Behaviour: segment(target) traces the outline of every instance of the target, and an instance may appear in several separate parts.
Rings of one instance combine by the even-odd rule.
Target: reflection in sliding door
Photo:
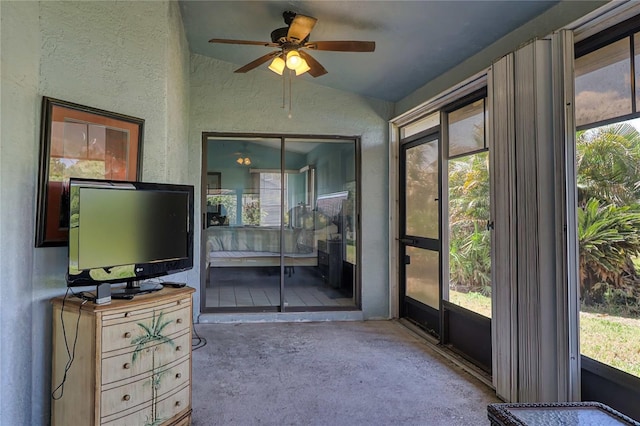
[[[288,208],[285,214],[284,241],[284,283],[285,305],[288,310],[303,310],[311,307],[326,309],[355,306],[354,295],[356,247],[355,243],[356,231],[355,224],[356,210],[355,157],[355,141],[299,140],[294,141],[287,139],[285,143],[286,176],[289,185],[283,197]]]
[[[207,271],[204,310],[220,311],[239,308],[251,311],[279,310],[280,306],[280,250],[281,238],[280,223],[281,211],[280,194],[282,190],[280,144],[280,139],[210,138],[207,143],[207,176],[212,176],[206,187],[206,208],[204,236]]]

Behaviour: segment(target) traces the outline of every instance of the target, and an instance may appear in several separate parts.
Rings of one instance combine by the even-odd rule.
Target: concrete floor
[[[498,401],[493,391],[437,353],[419,337],[395,321],[219,324],[196,324],[196,332],[207,340],[207,345],[193,352],[193,425],[430,425],[489,425],[486,413],[487,404]]]

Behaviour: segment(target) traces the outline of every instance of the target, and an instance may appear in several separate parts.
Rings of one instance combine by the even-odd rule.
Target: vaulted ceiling
[[[180,5],[184,24],[190,48],[192,52],[235,64],[238,68],[275,49],[269,47],[246,45],[215,44],[207,42],[212,38],[222,38],[271,42],[270,34],[274,29],[286,26],[282,16],[284,10],[318,18],[309,41],[340,40],[354,40],[375,41],[375,52],[365,53],[321,51],[308,51],[328,70],[327,74],[314,78],[307,74],[298,77],[322,85],[387,101],[398,101],[433,79],[545,11],[559,2],[542,0],[530,1],[496,0],[452,1],[208,1],[181,0]],[[249,72],[268,72],[268,62]]]

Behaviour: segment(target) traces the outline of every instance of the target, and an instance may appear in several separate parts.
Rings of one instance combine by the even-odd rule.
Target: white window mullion
[[[513,141],[515,140],[514,107],[514,85],[513,54],[509,54],[492,65],[488,77],[488,91],[489,131],[488,138],[490,162],[491,219],[494,223],[494,230],[491,235],[492,259],[492,316],[493,382],[498,396],[508,401],[517,401],[517,376],[517,312],[515,279],[517,270],[516,256],[515,223],[515,154]]]
[[[577,198],[576,183],[574,80],[574,39],[572,31],[562,30],[552,36],[554,123],[555,174],[556,204],[557,263],[559,267],[557,271],[557,322],[560,350],[562,357],[558,366],[559,376],[566,379],[558,382],[558,392],[569,401],[580,401],[580,360],[579,337],[579,280],[578,263],[579,255],[577,229]]]

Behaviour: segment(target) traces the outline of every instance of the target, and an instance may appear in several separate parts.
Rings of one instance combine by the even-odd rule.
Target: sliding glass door
[[[356,245],[357,194],[356,179],[356,148],[353,141],[330,141],[318,139],[300,140],[285,139],[285,161],[302,167],[286,170],[290,184],[285,199],[288,208],[285,217],[285,234],[290,233],[290,240],[285,240],[284,260],[285,270],[284,283],[285,305],[288,310],[335,309],[354,306],[355,271],[357,254]],[[293,163],[294,158],[300,159]]]
[[[203,218],[204,226],[202,238],[206,261],[206,285],[204,293],[204,307],[223,311],[244,308],[263,310],[277,310],[281,304],[280,280],[279,275],[281,263],[280,255],[281,181],[280,175],[281,159],[279,152],[280,140],[275,138],[250,139],[229,137],[207,141],[205,203],[203,207]]]
[[[357,279],[357,200],[356,163],[357,141],[353,139],[310,137],[273,137],[206,134],[203,139],[204,164],[203,183],[203,232],[202,236],[204,267],[202,308],[203,312],[354,309],[358,304]]]

